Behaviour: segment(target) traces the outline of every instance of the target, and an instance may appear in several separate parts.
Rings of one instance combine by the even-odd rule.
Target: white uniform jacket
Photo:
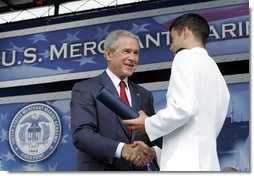
[[[163,136],[163,142],[161,154],[160,167],[160,171],[219,171],[220,169],[217,153],[216,144],[216,139],[223,125],[227,113],[230,97],[228,89],[224,79],[213,59],[208,54],[206,50],[202,48],[195,48],[191,49],[185,49],[176,54],[173,62],[171,75],[167,95],[167,104],[166,108],[161,110],[155,115],[145,120],[145,129],[151,141]]]

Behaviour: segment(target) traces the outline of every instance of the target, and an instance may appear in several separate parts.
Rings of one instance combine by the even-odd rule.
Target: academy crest
[[[45,104],[35,103],[36,104],[31,104],[23,108],[16,114],[11,123],[9,130],[9,142],[12,149],[16,156],[25,161],[30,162],[37,162],[41,161],[50,156],[57,147],[61,136],[61,125],[60,120],[58,115],[53,108]]]

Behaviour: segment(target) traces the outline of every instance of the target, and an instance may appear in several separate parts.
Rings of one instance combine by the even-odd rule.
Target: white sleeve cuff
[[[118,145],[118,146],[115,153],[115,157],[117,158],[121,158],[121,155],[122,149],[124,145],[124,143],[120,142]]]

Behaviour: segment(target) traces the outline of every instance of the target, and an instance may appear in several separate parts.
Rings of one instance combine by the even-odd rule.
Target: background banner
[[[103,54],[103,42],[106,35],[111,31],[117,29],[125,29],[134,33],[140,38],[140,65],[172,61],[174,55],[169,51],[170,39],[168,29],[173,19],[182,14],[189,11],[171,13],[171,8],[162,9],[168,13],[160,15],[151,15],[160,13],[161,9],[153,10],[150,14],[148,10],[143,17],[136,16],[130,19],[122,20],[119,16],[110,18],[110,20],[98,23],[94,22],[93,25],[89,25],[89,20],[80,21],[71,28],[64,28],[65,24],[59,24],[55,25],[49,30],[42,30],[42,32],[37,32],[41,28],[28,29],[31,33],[22,34],[22,32],[16,31],[11,31],[6,35],[0,33],[0,81],[6,81],[66,74],[76,73],[104,69],[106,64]],[[199,10],[190,11],[199,14],[205,17],[209,22],[211,33],[207,46],[210,55],[214,56],[232,54],[249,53],[249,8],[248,4],[240,4],[220,7],[206,8]]]

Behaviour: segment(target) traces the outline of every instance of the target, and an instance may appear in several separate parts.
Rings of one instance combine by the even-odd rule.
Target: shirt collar
[[[120,77],[118,77],[111,71],[110,70],[108,67],[106,70],[106,72],[112,81],[113,83],[116,88],[118,87],[121,80],[118,78]],[[128,84],[128,77],[127,77],[122,81],[124,81],[127,89],[129,89]]]

